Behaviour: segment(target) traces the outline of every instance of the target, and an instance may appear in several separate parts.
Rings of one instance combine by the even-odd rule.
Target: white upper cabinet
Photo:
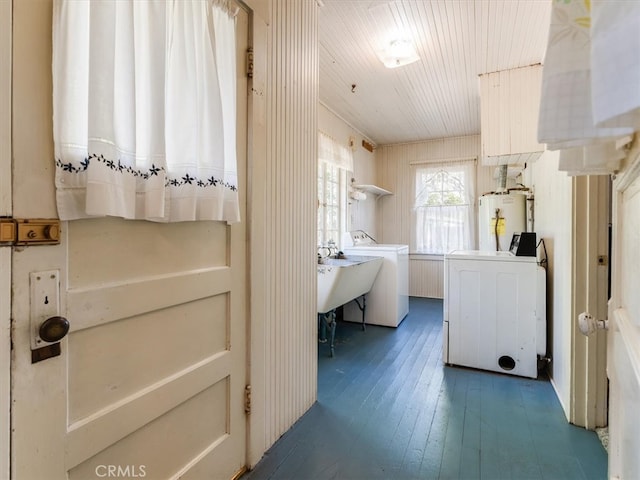
[[[494,72],[480,75],[481,124],[482,164],[487,165],[522,164],[537,159],[546,147],[537,142],[537,131],[542,73],[542,66],[538,64],[531,66]]]

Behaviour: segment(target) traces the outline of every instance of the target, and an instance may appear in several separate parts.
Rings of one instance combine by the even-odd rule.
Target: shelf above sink
[[[389,191],[375,185],[361,184],[352,184],[351,187],[355,189],[373,194],[379,196],[388,195],[392,195],[392,192]]]

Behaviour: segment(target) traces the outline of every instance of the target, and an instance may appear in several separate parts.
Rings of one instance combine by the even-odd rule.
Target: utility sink
[[[383,257],[367,256],[350,256],[343,258],[325,258],[317,265],[318,313],[322,314],[329,312],[370,291],[383,262]]]

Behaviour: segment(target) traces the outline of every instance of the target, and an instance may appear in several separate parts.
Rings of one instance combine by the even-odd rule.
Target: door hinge
[[[60,221],[57,219],[17,219],[6,217],[0,219],[0,245],[14,245],[18,246],[23,245],[51,245],[60,243]]]
[[[248,78],[253,78],[254,66],[254,62],[253,49],[252,47],[248,47],[246,54],[246,73]]]
[[[251,412],[251,387],[252,386],[248,385],[245,388],[245,412],[248,416]]]

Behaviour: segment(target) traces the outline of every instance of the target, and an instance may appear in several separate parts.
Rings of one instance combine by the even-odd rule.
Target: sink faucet
[[[331,250],[326,246],[318,246],[318,263],[322,263],[323,259],[329,257],[331,254]]]
[[[331,240],[329,240],[328,243],[329,256],[336,257],[337,257],[338,251],[338,249],[335,243],[335,241]]]
[[[317,252],[318,254],[318,263],[323,263],[324,258],[338,258],[339,251],[334,241],[333,240],[329,240],[326,246],[318,246]]]

